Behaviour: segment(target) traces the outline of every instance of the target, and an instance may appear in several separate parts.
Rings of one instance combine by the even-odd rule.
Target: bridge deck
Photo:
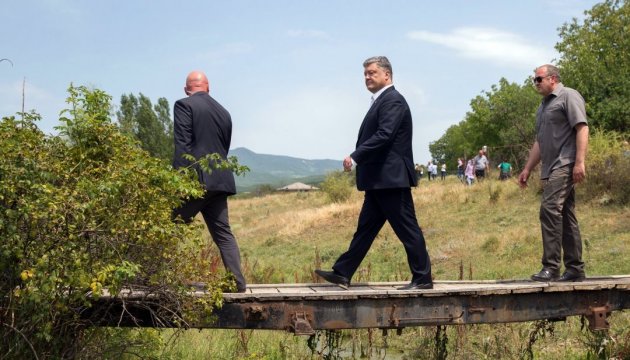
[[[630,275],[617,275],[601,277],[591,277],[582,282],[569,283],[553,282],[536,282],[528,280],[498,280],[464,281],[436,281],[432,290],[398,290],[396,288],[407,284],[407,282],[373,282],[352,284],[348,290],[343,289],[336,285],[325,283],[297,284],[251,284],[245,293],[224,293],[225,302],[238,302],[292,300],[298,299],[309,300],[324,300],[331,299],[338,300],[364,298],[415,297],[434,297],[456,295],[492,295],[549,292],[562,292],[579,290],[626,289],[630,289]],[[204,293],[200,290],[199,295]]]
[[[545,319],[558,319],[574,315],[588,316],[592,329],[608,328],[607,315],[612,311],[630,308],[630,275],[592,277],[583,282],[575,283],[564,283],[554,282],[544,283],[525,280],[485,281],[436,281],[432,290],[403,291],[395,289],[406,283],[356,283],[347,290],[331,284],[275,284],[251,285],[245,294],[224,294],[225,305],[217,313],[217,321],[211,324],[196,324],[201,327],[269,329],[284,329],[299,334],[309,334],[319,329],[374,328],[399,329],[407,326],[511,322]]]
[[[590,277],[583,282],[573,283],[550,282],[546,283],[525,280],[453,281],[436,281],[432,290],[396,291],[405,282],[356,283],[346,290],[331,284],[250,284],[246,293],[224,293],[224,307],[215,311],[215,320],[188,325],[198,328],[262,329],[291,331],[297,334],[312,334],[315,330],[365,328],[399,329],[410,326],[471,324],[476,323],[502,323],[550,319],[563,319],[569,316],[587,316],[592,329],[608,328],[607,317],[612,311],[630,309],[630,275]],[[118,298],[125,299],[127,312],[132,301],[141,302],[147,295],[140,292],[124,292]],[[157,325],[148,321],[140,326],[171,326],[164,323]],[[200,297],[206,295],[202,289],[192,293]],[[137,317],[133,324],[139,325]]]

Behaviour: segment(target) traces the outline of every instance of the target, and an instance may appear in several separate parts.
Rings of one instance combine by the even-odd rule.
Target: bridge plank
[[[610,289],[630,290],[630,275],[615,275],[590,277],[582,282],[571,283],[549,282],[535,282],[527,280],[491,280],[469,281],[454,281],[446,280],[434,282],[434,288],[430,290],[396,290],[408,282],[369,282],[352,284],[347,291],[335,284],[323,283],[283,284],[249,284],[245,293],[224,293],[224,301],[245,301],[253,297],[258,301],[274,301],[278,299],[296,298],[303,299],[320,299],[324,300],[333,299],[379,298],[390,297],[400,298],[411,297],[445,297],[449,296],[521,294],[544,292],[596,291]],[[141,290],[123,289],[118,296],[110,295],[105,288],[101,298],[110,298],[141,299],[153,295]],[[201,297],[207,293],[202,287],[195,287],[191,294]]]
[[[483,296],[488,295],[521,294],[544,292],[563,292],[579,290],[586,291],[593,291],[605,289],[630,289],[630,275],[608,276],[588,277],[584,282],[573,283],[541,282],[520,279],[508,280],[490,280],[468,281],[451,280],[435,281],[433,290],[396,290],[408,282],[368,282],[352,284],[347,291],[337,285],[326,283],[279,284],[249,284],[247,293],[235,294],[224,294],[225,300],[236,299],[242,300],[250,296],[255,295],[257,299],[262,301],[266,300],[270,301],[289,298],[333,300],[363,298],[404,297],[438,297],[460,295],[476,295]]]

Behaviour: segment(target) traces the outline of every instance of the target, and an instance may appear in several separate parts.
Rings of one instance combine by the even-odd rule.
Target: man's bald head
[[[209,92],[209,84],[208,80],[206,76],[203,72],[199,71],[193,71],[187,76],[186,81],[186,85],[184,89],[187,95],[191,95],[197,92]]]

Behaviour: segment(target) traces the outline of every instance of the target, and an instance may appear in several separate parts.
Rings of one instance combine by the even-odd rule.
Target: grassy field
[[[630,358],[630,313],[614,313],[611,319],[612,328],[606,336],[594,334],[583,328],[580,318],[572,318],[560,323],[531,323],[450,327],[436,341],[436,328],[406,328],[402,335],[385,337],[378,331],[361,330],[319,334],[317,350],[313,355],[305,339],[281,332],[265,331],[199,330],[177,333],[173,348],[164,356],[173,358],[252,359],[288,359],[325,358],[325,354],[348,358],[366,357],[396,359],[437,358],[440,350],[453,359],[527,359],[529,347],[536,359],[580,359],[595,358],[601,344]],[[453,176],[443,181],[422,182],[413,192],[418,220],[425,236],[436,280],[454,280],[459,278],[462,263],[465,279],[525,279],[539,270],[542,247],[538,214],[539,202],[538,185],[521,191],[515,182],[490,180],[466,188]],[[341,204],[330,203],[322,192],[276,194],[255,198],[230,200],[230,219],[242,253],[247,280],[251,283],[288,283],[317,281],[312,272],[316,268],[330,269],[334,261],[347,247],[355,229],[363,194],[355,190],[349,201]],[[578,195],[577,213],[582,233],[587,275],[630,274],[630,209],[581,202]],[[410,275],[403,247],[390,227],[386,224],[352,281],[391,281],[408,280]],[[216,247],[211,243],[209,252],[216,253]],[[325,349],[328,343],[334,351]]]

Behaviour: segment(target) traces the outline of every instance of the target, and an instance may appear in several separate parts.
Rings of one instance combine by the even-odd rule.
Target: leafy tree
[[[439,163],[455,163],[457,158],[468,158],[475,154],[473,148],[472,139],[468,137],[467,123],[463,121],[456,125],[453,125],[447,129],[444,135],[437,140],[430,143],[429,148],[433,159]]]
[[[135,136],[137,132],[137,123],[135,119],[137,111],[138,105],[138,99],[132,94],[128,95],[124,94],[121,96],[120,107],[117,113],[118,122],[122,133],[131,135]]]
[[[147,151],[153,156],[167,161],[171,161],[174,152],[173,135],[173,123],[170,116],[170,108],[168,102],[165,98],[159,98],[156,105],[152,105],[151,100],[147,97],[140,93],[139,97],[124,94],[121,97],[120,107],[116,114],[121,131],[132,136],[139,141],[142,148]]]
[[[165,135],[160,137],[161,142],[162,154],[161,158],[166,159],[169,161],[171,160],[174,153],[174,143],[173,139],[174,135],[174,131],[173,129],[174,123],[170,115],[170,107],[168,101],[163,97],[158,99],[157,103],[154,106],[154,110],[157,116],[158,123],[160,124],[160,127]]]
[[[587,113],[592,124],[602,129],[623,132],[630,131],[630,76],[630,9],[630,5],[622,0],[606,0],[585,12],[586,16],[582,25],[575,19],[570,23],[564,24],[559,30],[561,41],[555,45],[561,56],[558,64],[561,68],[563,82],[581,92],[587,103]]]
[[[212,267],[200,256],[203,246],[200,234],[201,226],[189,226],[171,220],[171,209],[179,205],[184,197],[200,197],[204,191],[191,170],[176,171],[138,148],[137,144],[112,124],[109,115],[110,97],[102,91],[70,86],[68,102],[71,107],[63,113],[59,136],[46,136],[35,125],[39,115],[25,113],[22,120],[7,116],[0,123],[0,273],[0,358],[75,358],[86,349],[98,349],[94,342],[107,338],[103,332],[88,327],[101,319],[99,313],[91,310],[106,288],[111,295],[117,295],[123,287],[145,291],[160,302],[160,308],[147,307],[156,321],[165,321],[186,326],[186,322],[221,303],[221,287],[230,284],[209,271]],[[210,282],[211,298],[188,298],[186,284],[191,280]],[[143,349],[143,344],[132,344],[138,337],[130,337],[127,343],[124,336],[119,338],[121,349]],[[147,341],[156,337],[141,337]]]
[[[471,102],[471,108],[463,121],[456,125],[451,126],[441,138],[430,144],[430,150],[433,158],[440,162],[455,163],[458,157],[471,157],[476,155],[478,150],[487,145],[492,158],[500,162],[504,157],[517,166],[521,161],[534,140],[535,112],[541,98],[527,81],[522,85],[508,82],[505,78],[501,78],[498,84],[491,87],[491,91],[486,91],[474,98]]]

